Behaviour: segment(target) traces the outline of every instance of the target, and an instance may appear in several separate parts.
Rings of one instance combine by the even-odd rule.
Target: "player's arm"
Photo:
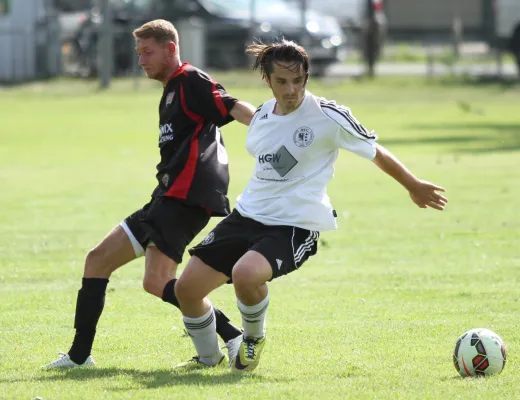
[[[433,208],[439,210],[443,210],[448,201],[448,199],[437,192],[445,192],[445,189],[429,182],[419,179],[405,167],[403,163],[398,160],[392,153],[379,144],[375,144],[376,153],[373,161],[376,166],[389,175],[407,189],[411,198],[418,207],[423,208]]]
[[[421,208],[426,208],[430,207],[439,210],[443,210],[448,200],[437,192],[445,192],[443,188],[426,181],[421,180],[414,176],[393,154],[377,143],[377,137],[373,132],[369,132],[352,114],[349,108],[335,104],[334,102],[322,101],[321,106],[323,112],[329,119],[334,121],[337,127],[334,146],[348,150],[364,158],[371,160],[383,171],[389,175],[406,188],[415,204]]]
[[[250,104],[246,102],[241,101],[237,101],[233,107],[230,111],[230,115],[237,121],[247,126],[249,126],[256,110],[256,108]]]

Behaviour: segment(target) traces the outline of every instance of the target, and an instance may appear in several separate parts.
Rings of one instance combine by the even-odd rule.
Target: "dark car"
[[[337,19],[309,9],[305,16],[305,25],[302,21],[301,11],[282,0],[255,0],[253,9],[251,0],[193,0],[168,2],[169,4],[182,3],[195,10],[200,5],[196,14],[207,22],[207,46],[209,66],[214,67],[229,68],[246,66],[248,61],[244,54],[245,43],[255,38],[265,42],[282,37],[295,41],[306,48],[316,71],[338,61],[345,38]]]
[[[336,19],[311,10],[307,11],[303,25],[300,11],[283,0],[254,0],[255,10],[252,14],[251,0],[111,0],[114,31],[115,70],[120,73],[132,69],[134,46],[131,30],[142,23],[157,18],[167,19],[175,24],[181,20],[196,19],[203,23],[205,35],[206,63],[208,68],[227,69],[246,67],[250,62],[244,52],[246,44],[255,38],[267,42],[279,37],[294,40],[306,48],[312,61],[314,73],[322,73],[326,67],[339,60],[345,41],[345,37]],[[77,55],[88,74],[95,74],[97,64],[97,40],[101,19],[95,7],[75,40]]]

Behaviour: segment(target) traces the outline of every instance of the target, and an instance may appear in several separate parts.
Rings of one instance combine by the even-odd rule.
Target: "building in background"
[[[0,0],[0,62],[0,83],[13,83],[56,76],[60,71],[59,25],[50,0]]]
[[[490,33],[489,25],[493,17],[490,11],[492,0],[384,0],[385,9],[388,20],[388,30],[392,38],[405,40],[437,37],[439,39],[447,39],[451,34],[455,20],[459,20],[467,37],[480,40]]]

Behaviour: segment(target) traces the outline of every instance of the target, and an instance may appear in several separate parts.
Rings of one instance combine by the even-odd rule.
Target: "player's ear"
[[[264,74],[264,79],[269,88],[273,89],[272,88],[271,83],[269,76],[266,74],[265,76]]]
[[[304,82],[304,86],[306,86],[306,84],[307,84],[310,77],[310,76],[309,72],[306,72],[306,74]]]
[[[176,52],[177,50],[177,46],[174,42],[170,41],[171,42],[168,42],[169,53],[172,57]]]

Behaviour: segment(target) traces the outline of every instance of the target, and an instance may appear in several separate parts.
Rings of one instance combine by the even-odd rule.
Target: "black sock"
[[[173,279],[166,283],[166,284],[163,290],[162,299],[163,301],[171,304],[180,309],[180,305],[175,295],[174,286],[177,279]]]
[[[230,321],[223,312],[218,309],[214,307],[216,322],[217,334],[226,342],[242,334],[242,331],[237,327],[230,323]],[[172,279],[165,285],[162,296],[162,300],[171,304],[180,309],[179,303],[175,295],[174,288],[175,283],[177,279]]]
[[[71,360],[78,364],[83,364],[91,353],[92,347],[96,332],[96,327],[104,307],[106,290],[109,280],[102,278],[83,278],[82,283],[82,287],[78,292],[74,326],[76,332],[72,346],[68,353]]]
[[[220,310],[215,307],[213,307],[216,319],[216,326],[217,334],[221,337],[224,342],[228,342],[228,341],[237,337],[238,336],[242,335],[242,331],[239,328],[232,324],[225,314]]]

